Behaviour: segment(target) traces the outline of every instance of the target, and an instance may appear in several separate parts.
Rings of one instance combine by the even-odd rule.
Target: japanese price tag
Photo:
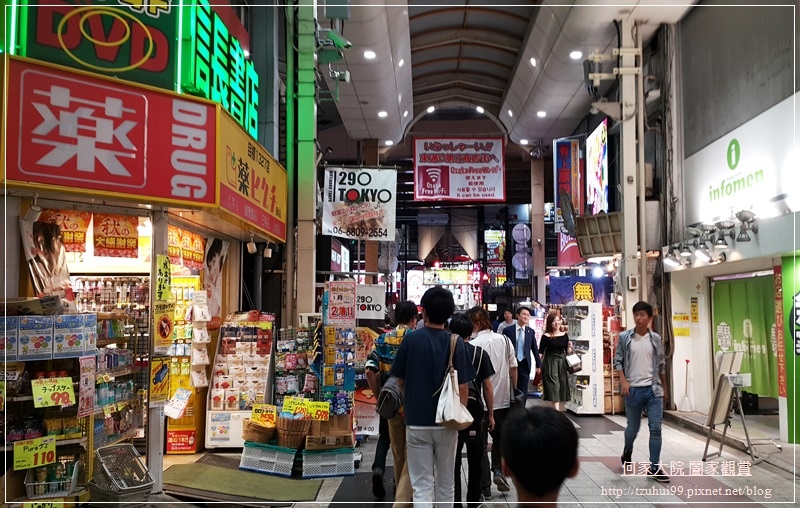
[[[294,397],[285,397],[283,403],[282,410],[281,412],[292,414],[296,414],[298,412],[297,409],[302,403],[303,399]]]
[[[75,405],[76,401],[71,378],[65,377],[63,378],[35,379],[31,381],[33,395],[34,407],[39,408],[57,406],[68,406]]]
[[[312,420],[316,420],[327,421],[329,418],[330,407],[330,403],[326,401],[322,402],[316,402],[308,401],[307,404],[308,410]]]
[[[252,408],[251,420],[255,422],[269,423],[276,424],[276,416],[277,410],[276,406],[267,404],[254,404]]]
[[[64,503],[64,498],[58,498],[56,499],[48,499],[44,501],[38,501],[24,502],[22,506],[24,508],[59,508],[63,507]]]
[[[21,470],[28,469],[56,462],[55,461],[55,455],[56,449],[55,440],[55,436],[46,436],[39,438],[14,442],[14,470]]]

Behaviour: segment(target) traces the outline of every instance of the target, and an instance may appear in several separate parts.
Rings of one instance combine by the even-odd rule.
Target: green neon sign
[[[202,97],[221,104],[250,135],[257,139],[258,135],[258,75],[253,64],[245,54],[239,42],[229,31],[222,20],[214,11],[207,0],[198,0],[195,4],[187,8],[189,12],[184,12],[182,29],[181,62],[178,91]]]

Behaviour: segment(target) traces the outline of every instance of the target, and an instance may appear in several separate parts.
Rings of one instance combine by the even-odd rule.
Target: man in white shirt
[[[511,310],[508,309],[503,312],[504,321],[499,324],[495,333],[502,334],[503,329],[514,324],[515,323],[513,314]]]
[[[510,484],[502,473],[501,458],[501,429],[507,413],[511,405],[511,400],[517,381],[517,360],[514,348],[510,341],[503,335],[493,332],[487,311],[480,307],[473,307],[466,313],[472,322],[475,335],[471,342],[474,346],[482,348],[490,357],[495,373],[491,378],[494,397],[493,407],[494,411],[495,427],[491,434],[493,438],[491,468],[494,478],[494,482],[500,492],[510,491]],[[483,470],[484,480],[483,484],[484,498],[490,493],[490,483],[488,479],[488,456],[483,463]]]

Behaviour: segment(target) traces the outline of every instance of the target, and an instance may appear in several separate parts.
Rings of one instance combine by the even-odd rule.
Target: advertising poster
[[[55,224],[40,222],[19,221],[22,243],[34,290],[37,296],[56,296],[61,298],[63,303],[70,307],[74,307],[74,299],[66,257],[66,253],[62,240],[60,228]]]
[[[90,415],[94,413],[95,390],[96,384],[96,358],[92,356],[84,356],[79,359],[80,369],[78,404],[78,410],[77,417],[81,418]]]
[[[505,259],[505,240],[506,234],[504,230],[484,230],[484,240],[486,247],[487,262],[504,261]]]
[[[596,129],[586,139],[586,202],[588,206],[587,212],[593,215],[608,211],[608,165],[607,142],[607,119],[604,119]]]
[[[175,303],[168,301],[156,301],[153,306],[154,342],[154,354],[159,355],[167,355],[169,348],[172,344],[174,327],[174,317]]]
[[[168,242],[167,253],[170,263],[176,265],[180,265],[182,257],[181,251],[182,247],[182,230],[176,226],[168,225]]]
[[[358,284],[356,291],[356,319],[362,319],[383,320],[385,316],[386,312],[385,300],[386,296],[386,286],[383,284]]]
[[[505,202],[505,175],[504,142],[503,138],[414,138],[414,185],[415,201]]]
[[[323,201],[322,234],[332,236],[364,240],[386,240],[395,238],[396,197],[397,175],[394,169],[389,170],[358,168],[327,168],[325,171]]]
[[[205,260],[205,268],[203,278],[204,289],[206,290],[208,298],[208,308],[211,320],[207,327],[210,330],[217,329],[221,323],[222,315],[222,278],[223,268],[227,255],[229,243],[217,238],[208,238],[206,243]]]
[[[777,355],[778,383],[778,393],[779,397],[787,397],[786,349],[785,341],[784,326],[783,294],[782,289],[783,284],[782,267],[779,265],[774,267],[774,287],[775,315],[776,321],[774,335],[774,344]]]
[[[356,303],[356,283],[348,281],[331,281],[326,283],[326,291],[328,292],[327,311],[324,324],[327,326],[354,327],[356,319],[355,311]]]
[[[130,216],[95,213],[93,223],[94,245],[94,255],[102,257],[138,258],[138,217]]]
[[[149,407],[160,407],[165,405],[168,399],[170,378],[169,375],[169,367],[170,357],[156,357],[150,359],[150,367],[148,401]]]
[[[558,266],[572,266],[582,263],[583,259],[580,255],[576,239],[561,231],[559,223],[563,223],[561,204],[561,191],[572,198],[572,203],[575,215],[583,215],[583,207],[581,179],[581,162],[579,148],[579,140],[573,139],[571,140],[559,140],[554,142],[554,171],[556,206],[556,230],[558,234]]]
[[[38,221],[50,223],[58,225],[61,231],[62,241],[66,252],[85,252],[86,248],[86,236],[89,224],[92,218],[91,212],[85,212],[66,210],[43,209]]]
[[[354,396],[354,412],[356,423],[356,434],[377,436],[379,433],[380,417],[376,410],[377,398],[378,394],[375,393],[369,388],[363,368],[357,370],[356,379],[356,388]]]

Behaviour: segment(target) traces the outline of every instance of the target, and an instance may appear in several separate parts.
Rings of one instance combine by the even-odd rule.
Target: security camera
[[[342,82],[349,83],[351,78],[349,71],[345,70],[344,71],[330,70],[329,75],[331,79]]]
[[[349,49],[352,47],[352,43],[344,38],[336,31],[328,29],[321,29],[319,32],[319,37],[321,45],[331,45],[339,49]]]

